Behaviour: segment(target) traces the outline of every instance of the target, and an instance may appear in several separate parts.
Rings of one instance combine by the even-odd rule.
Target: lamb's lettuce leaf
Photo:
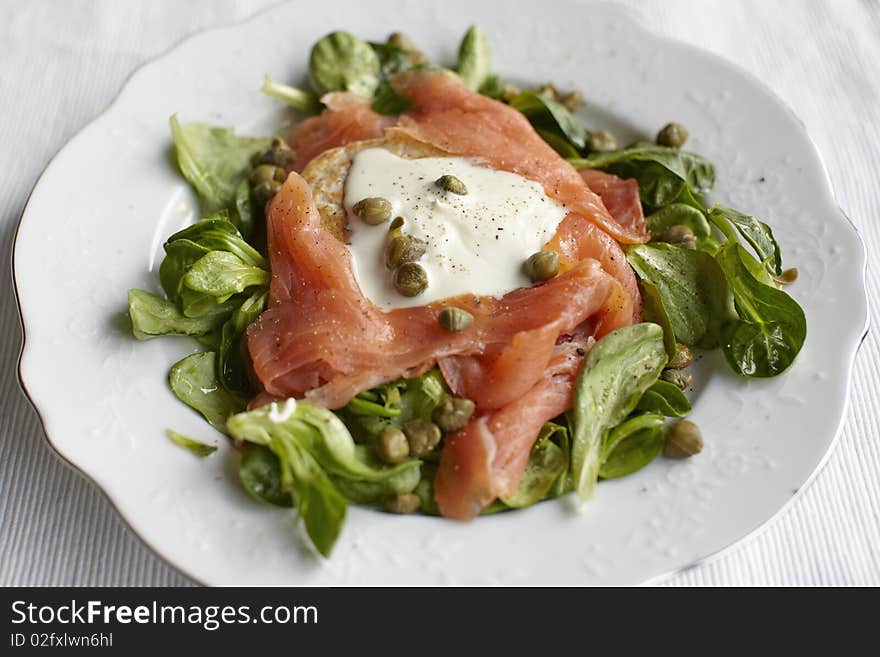
[[[457,70],[459,76],[466,86],[473,91],[478,91],[484,84],[491,73],[491,45],[488,38],[478,26],[474,25],[467,30],[459,46]]]
[[[658,288],[648,280],[640,279],[638,285],[642,301],[642,315],[643,321],[657,324],[663,329],[664,343],[669,360],[673,358],[677,349],[677,342],[673,326],[664,305]]]
[[[242,395],[251,394],[251,384],[247,373],[248,365],[246,353],[241,344],[245,330],[259,315],[266,307],[269,292],[264,288],[256,288],[253,293],[240,304],[222,327],[218,347],[218,371],[221,382],[228,391]]]
[[[640,411],[660,414],[667,417],[685,417],[691,410],[691,404],[681,389],[669,382],[662,380],[658,380],[649,388],[645,392],[635,408]]]
[[[191,265],[182,282],[189,289],[215,298],[218,303],[223,303],[234,295],[242,292],[248,288],[258,286],[264,287],[268,285],[270,277],[268,271],[244,262],[236,255],[227,251],[210,251]]]
[[[261,89],[261,92],[277,100],[284,102],[294,108],[310,115],[317,114],[320,110],[320,103],[318,97],[313,93],[288,85],[273,81],[268,75],[265,75]]]
[[[576,155],[584,151],[591,134],[578,122],[567,108],[560,103],[534,91],[527,90],[519,93],[510,100],[510,106],[522,113],[548,143],[565,157],[570,157],[573,151]]]
[[[178,165],[183,176],[197,192],[203,216],[234,207],[237,188],[250,171],[252,158],[267,148],[270,139],[238,136],[232,130],[200,123],[181,124],[175,114],[169,119]]]
[[[140,290],[132,290],[129,294],[129,311],[135,336],[143,339],[157,335],[179,334],[196,336],[217,355],[216,376],[225,391],[233,396],[251,394],[251,385],[247,373],[246,355],[241,348],[241,338],[247,326],[254,321],[266,306],[270,276],[266,259],[245,241],[225,210],[173,234],[165,244],[166,256],[160,267],[160,280],[168,297],[167,301]],[[225,425],[225,416],[219,423]]]
[[[386,425],[402,426],[413,419],[430,420],[435,407],[447,396],[446,386],[439,369],[434,368],[422,375],[409,379],[401,379],[372,388],[357,395],[340,411],[340,415],[361,440],[368,441],[375,439]]]
[[[656,287],[677,340],[687,345],[711,348],[719,345],[722,325],[731,317],[730,295],[724,274],[712,256],[699,250],[691,250],[664,243],[637,244],[627,249],[627,259],[640,278]]]
[[[631,474],[642,468],[655,459],[662,452],[665,440],[663,415],[658,414],[645,414],[634,416],[621,423],[607,434],[603,441],[601,464],[598,475],[604,479],[617,478]]]
[[[650,214],[646,218],[646,225],[653,239],[659,237],[669,228],[674,225],[685,225],[692,229],[698,240],[711,237],[711,229],[708,221],[703,211],[686,203],[671,203]]]
[[[222,386],[217,373],[215,352],[200,352],[186,357],[174,364],[169,373],[169,386],[178,399],[198,412],[214,427],[222,432],[226,432],[226,422],[231,415],[245,409],[246,400],[230,393]]]
[[[201,458],[205,457],[217,451],[217,445],[210,445],[196,440],[178,432],[170,429],[166,429],[166,434],[170,441],[176,445],[184,449]]]
[[[701,207],[696,196],[712,191],[715,180],[714,165],[703,157],[688,151],[642,142],[620,150],[606,153],[594,153],[585,158],[578,158],[569,160],[577,168],[592,168],[604,170],[624,178],[633,178],[638,181],[642,200],[649,207],[658,208],[677,201]]]
[[[761,264],[771,276],[778,276],[782,271],[782,261],[780,248],[774,237],[770,226],[754,217],[717,204],[709,212],[709,217],[713,222],[731,241],[737,241],[728,226],[733,225],[737,231],[755,251]]]
[[[546,422],[542,428],[530,455],[523,478],[515,494],[501,499],[506,506],[512,508],[524,508],[544,499],[561,495],[566,489],[569,464],[570,446],[569,430],[567,426],[553,422]]]
[[[128,310],[133,334],[137,339],[144,340],[163,335],[173,334],[195,336],[205,335],[224,321],[223,315],[207,315],[195,318],[186,316],[174,303],[160,298],[144,290],[132,289],[128,295]]]
[[[347,91],[360,96],[372,98],[380,82],[380,61],[375,51],[367,42],[348,32],[338,31],[327,35],[314,44],[311,52],[308,73],[309,82],[316,93],[320,96],[332,91]]]
[[[645,392],[658,378],[667,361],[662,329],[657,324],[643,323],[615,330],[600,339],[588,354],[575,385],[573,407],[573,422],[571,476],[573,487],[581,504],[593,494],[602,462],[602,445],[606,432],[620,424],[633,410]]]
[[[722,348],[728,362],[735,371],[745,376],[759,378],[775,376],[786,370],[792,363],[799,352],[806,338],[806,320],[802,308],[789,295],[773,286],[761,282],[745,264],[749,254],[738,243],[730,242],[720,249],[717,259],[726,276],[733,293],[738,319],[727,324],[724,331]]]
[[[348,501],[339,487],[350,486],[363,492],[365,485],[375,495],[386,495],[414,488],[419,481],[418,472],[420,461],[411,460],[395,466],[384,466],[373,463],[367,450],[359,449],[345,425],[332,411],[303,402],[289,401],[281,407],[274,404],[232,416],[227,423],[228,432],[235,438],[269,448],[279,458],[281,489],[292,494],[308,533],[319,552],[327,557],[340,532]]]
[[[293,500],[290,491],[284,490],[281,481],[281,467],[279,458],[268,447],[250,443],[244,446],[239,466],[239,478],[245,490],[256,499],[267,504],[285,507],[293,507]]]

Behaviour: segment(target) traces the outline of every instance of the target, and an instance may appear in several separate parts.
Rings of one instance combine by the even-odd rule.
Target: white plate
[[[494,5],[454,0],[429,4],[398,0],[369,5],[361,0],[326,0],[312,11],[302,3],[282,5],[239,25],[196,35],[136,73],[110,108],[69,143],[44,172],[24,212],[15,247],[14,273],[27,339],[20,375],[54,449],[101,487],[138,535],[159,554],[193,578],[211,584],[623,584],[644,582],[711,556],[765,524],[809,481],[833,444],[845,412],[852,359],[866,329],[865,254],[856,232],[837,207],[819,157],[799,122],[771,92],[724,60],[647,32],[626,11],[603,4],[557,5],[551,13],[536,3]],[[651,135],[669,119],[681,120],[691,131],[690,147],[718,164],[717,200],[759,215],[773,226],[787,261],[802,273],[791,292],[804,307],[809,323],[807,341],[792,371],[771,381],[747,381],[730,374],[717,353],[706,356],[698,367],[693,418],[705,430],[706,450],[687,462],[658,461],[634,476],[601,484],[593,504],[579,516],[560,500],[466,524],[426,517],[397,517],[353,507],[332,559],[320,560],[305,550],[288,511],[255,504],[237,484],[235,456],[224,440],[172,396],[165,383],[169,365],[196,347],[187,339],[132,340],[123,314],[129,287],[156,288],[163,238],[193,218],[194,199],[169,162],[168,115],[227,125],[244,132],[265,133],[282,120],[283,109],[257,92],[263,73],[294,82],[303,76],[311,43],[328,31],[344,27],[373,40],[402,28],[438,61],[452,61],[461,34],[470,22],[481,24],[493,41],[497,71],[508,78],[582,88],[591,101],[585,120],[628,136]],[[215,442],[221,449],[208,459],[198,461],[163,437],[166,426]]]

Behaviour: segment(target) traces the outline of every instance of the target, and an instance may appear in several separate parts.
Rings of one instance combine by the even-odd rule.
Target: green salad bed
[[[707,159],[682,149],[688,133],[682,125],[670,123],[652,140],[621,146],[609,131],[591,131],[574,115],[583,100],[578,92],[561,93],[548,84],[521,90],[492,73],[490,43],[482,31],[473,26],[463,37],[456,66],[449,70],[431,61],[406,37],[396,33],[383,43],[368,42],[346,32],[331,33],[313,45],[306,89],[264,79],[263,92],[289,104],[301,117],[320,112],[323,93],[343,90],[369,98],[376,112],[395,115],[409,107],[388,82],[395,73],[415,68],[446,70],[471,88],[521,111],[545,141],[578,169],[590,168],[637,180],[651,241],[624,249],[642,292],[644,322],[606,334],[588,354],[575,386],[573,408],[543,427],[532,450],[524,479],[515,495],[495,501],[484,513],[518,509],[572,492],[580,500],[588,500],[598,481],[633,474],[662,454],[678,459],[698,453],[703,445],[699,428],[684,418],[692,410],[687,395],[693,351],[720,349],[732,371],[746,378],[774,377],[790,367],[806,339],[806,321],[802,309],[782,288],[796,279],[796,270],[783,268],[780,249],[769,226],[751,215],[706,201],[715,181],[715,167]],[[266,254],[264,209],[292,166],[293,154],[280,138],[239,136],[227,128],[181,122],[173,115],[169,121],[179,169],[198,197],[202,220],[168,237],[159,274],[162,295],[134,288],[128,296],[133,337],[143,340],[165,335],[191,335],[203,348],[170,367],[169,384],[175,395],[234,441],[240,455],[240,483],[256,499],[275,506],[295,507],[316,550],[327,557],[342,529],[348,503],[371,505],[393,512],[438,513],[431,489],[443,435],[464,425],[474,410],[471,402],[453,397],[436,367],[418,378],[397,380],[359,394],[336,412],[301,401],[245,410],[256,393],[250,374],[244,331],[266,307],[271,274]],[[198,456],[207,457],[217,448],[169,429],[169,439]]]

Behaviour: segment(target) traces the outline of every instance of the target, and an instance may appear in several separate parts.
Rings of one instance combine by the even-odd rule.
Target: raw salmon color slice
[[[639,186],[637,181],[633,179],[622,179],[615,175],[592,169],[582,169],[579,174],[593,191],[599,195],[603,203],[616,222],[623,228],[641,235],[647,235],[646,223],[639,194]]]
[[[491,500],[513,494],[521,481],[531,449],[542,425],[570,407],[573,383],[584,354],[599,336],[641,319],[641,298],[620,244],[644,242],[648,239],[636,182],[593,171],[577,172],[536,134],[526,119],[512,108],[466,89],[455,77],[435,72],[404,73],[394,80],[396,91],[411,101],[413,110],[398,117],[380,117],[366,102],[344,93],[326,95],[324,113],[301,123],[291,137],[298,156],[298,170],[323,150],[397,131],[453,155],[471,157],[489,167],[515,172],[535,181],[570,210],[547,245],[561,255],[560,275],[544,283],[512,291],[499,299],[468,295],[424,306],[384,312],[365,298],[355,277],[350,252],[322,223],[307,183],[293,172],[268,208],[267,227],[272,276],[269,307],[248,330],[248,344],[256,375],[265,390],[254,403],[293,396],[330,408],[340,408],[357,393],[386,381],[415,376],[438,364],[453,393],[475,400],[476,417],[462,430],[446,438],[435,483],[435,495],[443,515],[463,520],[472,518]],[[438,312],[449,304],[467,310],[475,317],[471,326],[459,333],[448,333],[438,324]]]
[[[540,285],[515,290],[500,298],[467,296],[425,306],[383,312],[364,297],[356,281],[349,250],[322,226],[307,183],[293,172],[270,205],[268,220],[269,253],[272,271],[269,308],[248,329],[248,343],[255,372],[269,398],[294,396],[331,408],[339,408],[359,392],[386,381],[418,375],[438,363],[456,356],[479,356],[481,367],[462,372],[456,383],[473,392],[478,408],[496,408],[506,405],[530,389],[543,375],[559,335],[572,333],[588,319],[614,315],[621,326],[630,323],[631,310],[624,316],[615,312],[622,299],[629,300],[615,279],[604,271],[597,260],[585,258],[563,274]],[[449,303],[473,314],[474,324],[460,333],[450,333],[441,327],[436,316]],[[443,369],[451,372],[454,363]]]
[[[314,157],[327,150],[354,142],[382,137],[385,129],[396,122],[396,117],[380,115],[373,111],[368,100],[347,92],[333,92],[324,95],[321,99],[326,108],[319,115],[307,119],[296,125],[291,133],[289,141],[296,154],[294,170],[300,173]]]
[[[592,342],[573,341],[558,345],[540,380],[521,397],[502,408],[475,418],[463,429],[446,439],[434,484],[434,495],[442,515],[459,520],[469,520],[478,515],[481,509],[498,497],[510,496],[515,493],[523,477],[531,449],[543,425],[570,408],[574,381],[587,348]]]
[[[599,198],[576,170],[539,136],[521,113],[505,104],[470,90],[455,77],[444,73],[406,72],[396,75],[391,83],[399,94],[412,100],[414,107],[412,112],[401,115],[398,126],[389,130],[400,130],[417,139],[427,142],[452,154],[482,159],[495,168],[513,172],[540,183],[547,194],[598,226],[622,244],[646,242],[648,238],[643,226],[630,223],[619,224]]]

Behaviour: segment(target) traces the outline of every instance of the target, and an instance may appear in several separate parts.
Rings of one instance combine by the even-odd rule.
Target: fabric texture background
[[[46,445],[38,419],[19,388],[16,369],[22,335],[9,270],[14,232],[29,192],[46,163],[81,128],[103,111],[133,71],[195,31],[236,22],[273,3],[267,0],[146,0],[119,2],[112,0],[0,0],[0,271],[0,424],[0,585],[187,585],[191,583],[140,543],[97,488],[59,460]],[[880,6],[878,0],[813,1],[625,0],[654,30],[711,50],[751,72],[777,93],[803,121],[825,160],[839,203],[858,228],[871,254],[880,250]],[[875,331],[865,339],[855,366],[848,417],[840,441],[822,472],[785,512],[762,531],[716,559],[687,569],[666,581],[669,585],[880,585],[880,391],[880,342]],[[871,300],[880,289],[880,273],[872,262],[866,279]],[[874,327],[879,325],[876,306],[871,309]]]

